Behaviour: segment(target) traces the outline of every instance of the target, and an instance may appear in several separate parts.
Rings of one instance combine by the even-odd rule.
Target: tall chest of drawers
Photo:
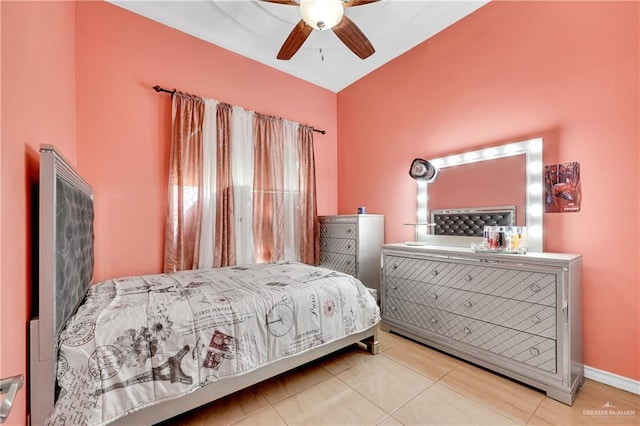
[[[367,287],[374,289],[379,293],[380,289],[380,261],[381,246],[384,241],[384,215],[343,215],[319,216],[320,232],[320,255],[321,261],[320,266],[346,273],[354,276],[364,283]]]
[[[401,334],[426,344],[545,391],[547,396],[571,405],[584,378],[582,355],[581,283],[582,257],[578,255],[543,253],[520,255],[477,253],[467,249],[430,246],[413,247],[399,244],[382,246],[381,302],[383,329]]]

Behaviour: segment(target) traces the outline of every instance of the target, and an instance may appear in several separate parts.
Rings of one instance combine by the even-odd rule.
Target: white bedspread
[[[129,412],[184,395],[219,379],[246,373],[258,367],[369,328],[379,321],[379,310],[374,300],[362,283],[349,275],[296,263],[281,262],[243,267],[234,267],[115,279],[92,286],[85,301],[61,335],[56,377],[61,390],[54,410],[49,419],[50,424],[69,425],[99,425],[111,422]]]

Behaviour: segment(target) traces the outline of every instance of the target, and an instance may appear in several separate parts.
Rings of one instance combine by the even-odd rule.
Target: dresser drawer
[[[556,373],[556,344],[555,340],[500,326],[416,303],[391,297],[387,297],[383,305],[382,320],[393,320],[450,338],[453,341],[459,341],[469,345],[524,364],[550,372]]]
[[[355,256],[356,252],[356,240],[354,239],[337,238],[327,237],[320,237],[320,246],[322,251],[337,253],[347,254]]]
[[[553,273],[546,273],[515,269],[510,269],[494,266],[474,266],[461,276],[442,284],[452,287],[500,297],[551,306],[556,306],[556,289],[557,275]]]
[[[422,258],[412,258],[400,256],[385,256],[384,271],[384,277],[387,282],[393,282],[398,278],[419,282],[454,288],[550,306],[556,306],[556,274],[505,268],[505,267],[480,265],[460,262],[456,263]]]
[[[356,276],[356,258],[354,255],[350,255],[338,253],[328,252],[321,251],[320,256],[320,266]]]
[[[344,222],[320,222],[320,237],[321,239],[325,237],[340,238],[356,239],[356,223]]]
[[[507,328],[457,315],[452,315],[449,327],[449,335],[453,339],[470,345],[542,370],[554,373],[556,372],[556,341],[554,340]]]
[[[400,256],[384,256],[384,275],[387,280],[394,278],[408,279],[414,281],[424,281],[425,277],[428,277],[433,274],[437,274],[436,267],[439,262],[432,261],[424,259],[418,259]]]
[[[385,290],[388,296],[397,299],[408,301],[476,319],[553,339],[556,335],[556,309],[553,307],[510,299],[431,284],[427,284],[406,279],[391,277],[385,284]]]
[[[442,305],[438,299],[438,293],[441,287],[436,285],[411,280],[403,278],[391,277],[387,277],[384,288],[388,295],[393,298],[400,299],[438,308]]]
[[[383,320],[389,319],[398,321],[445,336],[448,335],[449,314],[443,311],[416,303],[391,297],[387,297],[382,307],[382,316]]]
[[[445,287],[435,286],[429,289],[429,295],[427,299],[433,307],[452,313],[513,329],[548,338],[555,339],[556,335],[556,308],[548,306],[499,297],[491,295],[466,291]]]
[[[429,283],[447,286],[460,287],[480,272],[476,270],[476,265],[471,265],[464,263],[453,263],[448,261],[434,260],[426,258],[407,258],[400,256],[385,256],[385,276],[389,278],[402,278]]]

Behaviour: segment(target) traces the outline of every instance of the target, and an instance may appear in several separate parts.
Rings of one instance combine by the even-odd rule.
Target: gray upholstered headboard
[[[483,237],[483,226],[515,226],[516,206],[501,206],[499,207],[469,208],[447,209],[436,209],[431,212],[431,223],[435,224],[433,231],[433,235],[466,236]]]
[[[30,323],[30,380],[31,424],[44,424],[44,418],[51,410],[55,401],[55,385],[58,339],[63,326],[82,301],[91,283],[94,265],[93,245],[94,241],[93,225],[94,213],[92,188],[86,183],[63,156],[52,145],[42,145],[40,151],[39,216],[39,253],[38,316],[33,318]]]
[[[94,263],[93,242],[94,242],[93,223],[94,213],[92,195],[86,193],[73,184],[67,181],[65,176],[58,175],[56,179],[56,251],[55,284],[56,292],[55,296],[54,331],[59,334],[66,321],[74,312],[84,297],[92,279]]]

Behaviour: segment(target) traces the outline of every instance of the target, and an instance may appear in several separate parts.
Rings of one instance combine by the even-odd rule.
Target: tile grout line
[[[278,416],[282,421],[285,425],[288,425],[287,421],[285,420],[283,416],[277,409],[274,405],[270,405],[273,410],[275,411]]]
[[[544,399],[541,399],[538,403],[535,408],[530,415],[525,423],[525,425],[529,425],[532,420],[535,416],[537,411],[543,403]]]
[[[483,402],[476,399],[463,394],[452,388],[443,382],[441,385],[450,391],[455,393],[477,404],[482,407],[495,413],[502,417],[503,417],[518,424],[522,424],[520,422],[507,415],[502,413],[487,405]],[[533,411],[530,415],[527,422],[522,423],[523,426],[527,424],[543,400],[540,400]],[[453,369],[448,372],[439,379],[438,382],[456,369],[463,366],[463,364],[457,366]]]
[[[386,360],[390,361],[415,373],[427,379],[432,382],[432,383],[412,397],[407,401],[397,408],[388,413],[383,407],[381,407],[373,401],[372,401],[356,389],[335,375],[335,378],[344,384],[349,388],[381,410],[382,412],[386,414],[385,418],[381,419],[379,423],[383,421],[387,418],[392,416],[393,414],[427,390],[436,383],[436,382],[425,376],[416,372],[416,371],[386,356],[385,357],[383,351],[377,355],[382,355]],[[359,365],[363,363],[361,363],[350,367],[340,372],[341,373]]]

